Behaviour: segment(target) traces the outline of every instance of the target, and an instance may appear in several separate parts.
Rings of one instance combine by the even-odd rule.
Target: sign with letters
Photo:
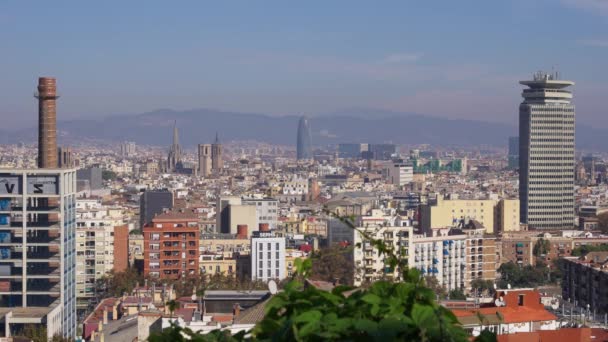
[[[17,176],[0,176],[0,194],[4,194],[15,195],[21,194],[22,192],[20,188],[21,182],[21,177]]]
[[[27,193],[35,195],[40,194],[58,194],[58,176],[29,176],[27,179]]]

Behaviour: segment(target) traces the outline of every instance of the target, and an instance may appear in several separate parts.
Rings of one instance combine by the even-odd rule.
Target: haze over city
[[[608,120],[606,116],[608,29],[608,0],[408,1],[205,2],[201,1],[6,2],[0,2],[0,158],[0,342],[98,342],[255,341],[608,342]]]
[[[0,118],[20,127],[35,125],[35,107],[30,97],[32,84],[39,75],[53,75],[60,79],[63,98],[61,103],[62,119],[83,119],[134,114],[165,108],[176,110],[199,108],[276,115],[318,115],[364,108],[372,115],[377,110],[506,123],[516,122],[519,87],[517,82],[537,70],[554,68],[570,79],[575,79],[578,122],[608,128],[603,98],[608,89],[608,31],[606,27],[608,4],[599,0],[518,0],[495,2],[484,1],[423,3],[408,1],[367,2],[349,1],[309,1],[297,4],[275,1],[264,3],[210,3],[187,1],[178,3],[105,1],[92,3],[56,1],[51,6],[19,1],[3,1],[0,5],[0,39],[4,42],[1,63],[0,101],[3,105]]]

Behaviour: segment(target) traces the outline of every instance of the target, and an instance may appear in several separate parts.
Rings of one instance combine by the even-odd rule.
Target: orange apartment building
[[[174,211],[161,214],[152,219],[152,223],[143,227],[144,245],[144,277],[150,277],[162,279],[179,279],[184,277],[195,276],[199,274],[199,242],[200,232],[198,224],[198,216],[193,212],[180,212]]]

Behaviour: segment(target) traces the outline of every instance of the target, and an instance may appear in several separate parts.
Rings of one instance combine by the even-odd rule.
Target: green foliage
[[[104,170],[106,169],[102,170],[102,179],[106,181],[111,180],[115,180],[117,176],[115,172],[108,170]]]
[[[447,293],[445,289],[439,282],[436,277],[431,275],[426,275],[424,279],[425,286],[432,290],[436,295],[438,299],[444,299],[447,297]]]
[[[506,288],[508,283],[509,284],[514,287],[534,287],[552,284],[559,278],[559,270],[557,269],[551,270],[542,260],[538,260],[535,266],[528,265],[523,267],[517,265],[511,261],[500,266],[498,270],[501,275],[501,278],[498,282],[499,287]]]
[[[571,254],[573,255],[571,256],[583,256],[589,253],[589,252],[602,251],[608,251],[608,244],[603,244],[599,245],[582,245],[573,249]]]
[[[103,293],[109,296],[121,296],[125,293],[131,293],[137,283],[143,284],[143,276],[134,268],[128,268],[122,272],[116,272],[112,271],[101,278],[97,280],[97,288],[98,292]]]
[[[471,282],[471,290],[476,290],[481,292],[482,293],[486,292],[486,293],[492,295],[495,291],[494,286],[494,282],[490,281],[492,280],[475,279]]]
[[[369,289],[359,289],[347,296],[345,294],[351,287],[337,286],[331,293],[311,287],[304,287],[300,281],[289,282],[284,290],[273,297],[267,305],[264,319],[253,329],[252,334],[256,340],[295,340],[299,341],[336,340],[380,341],[393,340],[440,341],[467,341],[467,336],[452,313],[435,302],[435,293],[426,287],[417,270],[413,269],[404,272],[405,282],[376,281]]]
[[[464,292],[460,289],[453,289],[455,290],[451,290],[448,294],[449,299],[454,300],[466,300],[466,296]]]
[[[352,254],[352,247],[342,247],[339,245],[336,245],[311,253],[310,259],[314,260],[310,276],[312,279],[333,282],[337,280],[339,284],[349,285],[353,285],[354,267],[352,258],[349,258],[349,254]]]
[[[13,336],[18,337],[25,337],[30,339],[34,342],[47,342],[48,338],[47,337],[47,331],[46,326],[39,324],[25,324],[21,330]]]
[[[535,244],[533,248],[533,255],[537,257],[537,258],[542,256],[548,254],[550,250],[550,241],[542,238],[540,238]]]

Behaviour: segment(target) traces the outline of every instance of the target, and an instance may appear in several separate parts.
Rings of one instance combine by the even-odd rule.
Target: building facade
[[[520,229],[519,218],[519,200],[515,199],[487,200],[445,199],[438,193],[435,200],[429,200],[429,203],[420,207],[420,225],[423,232],[427,232],[432,228],[457,227],[463,223],[466,224],[471,220],[477,221],[485,227],[487,233],[492,234],[496,232],[512,231],[516,231]]]
[[[387,246],[391,246],[399,258],[409,267],[414,266],[413,258],[410,256],[413,238],[413,227],[395,227],[377,226],[369,227],[361,227],[356,230],[351,229],[354,235],[354,245],[361,244],[361,248],[354,248],[353,255],[355,269],[354,274],[354,285],[359,286],[364,283],[370,283],[382,278],[387,277],[397,280],[401,280],[400,269],[392,269],[384,263],[384,256],[375,248],[371,244],[360,232],[364,232],[369,235],[374,239],[383,241]]]
[[[211,176],[212,164],[212,144],[198,144],[198,163],[199,175],[205,178]]]
[[[75,244],[76,226],[76,171],[69,169],[2,169],[0,173],[0,293],[1,300],[0,307],[8,313],[15,309],[15,314],[5,316],[4,335],[13,334],[27,324],[31,323],[45,326],[49,338],[56,334],[75,339],[77,322],[76,311],[76,248]]]
[[[219,141],[219,137],[216,133],[216,137],[214,142],[211,146],[212,171],[212,172],[217,173],[221,173],[221,172],[223,168],[223,147]]]
[[[590,311],[598,314],[603,315],[608,313],[608,252],[591,252],[580,258],[575,257],[565,258],[562,264],[563,279],[562,280],[562,295],[564,299],[576,304],[579,307],[585,307],[589,306]]]
[[[283,280],[286,276],[285,255],[286,257],[285,241],[285,237],[278,237],[272,232],[254,232],[251,238],[251,276],[253,280],[261,280],[266,282],[270,280]]]
[[[152,219],[152,223],[143,227],[144,245],[144,277],[163,279],[180,279],[199,275],[199,242],[200,232],[198,224],[198,216],[192,212],[175,212],[171,211],[158,215]]]
[[[466,268],[467,254],[466,235],[462,234],[458,235],[448,235],[449,229],[445,229],[440,231],[436,236],[416,236],[413,241],[414,247],[414,267],[420,270],[423,276],[431,276],[436,278],[439,284],[449,291],[457,289],[466,289]]]
[[[386,173],[388,182],[395,185],[399,186],[403,186],[413,182],[413,166],[409,164],[401,163],[391,163],[386,166]]]
[[[571,229],[574,224],[574,175],[575,109],[571,102],[573,93],[565,88],[575,85],[572,81],[560,80],[557,74],[539,72],[534,75],[533,80],[519,82],[529,88],[523,90],[522,95],[524,99],[519,108],[519,146],[520,150],[519,181],[520,210],[521,222],[534,229]]]
[[[77,305],[79,309],[86,309],[89,305],[91,299],[95,297],[96,281],[111,271],[124,271],[128,263],[128,227],[124,225],[124,217],[121,209],[103,206],[100,200],[92,199],[79,199],[76,203],[76,291]]]
[[[173,193],[167,190],[149,190],[141,193],[140,204],[140,227],[142,227],[146,224],[152,221],[155,215],[162,213],[163,211],[173,209],[174,199]]]

